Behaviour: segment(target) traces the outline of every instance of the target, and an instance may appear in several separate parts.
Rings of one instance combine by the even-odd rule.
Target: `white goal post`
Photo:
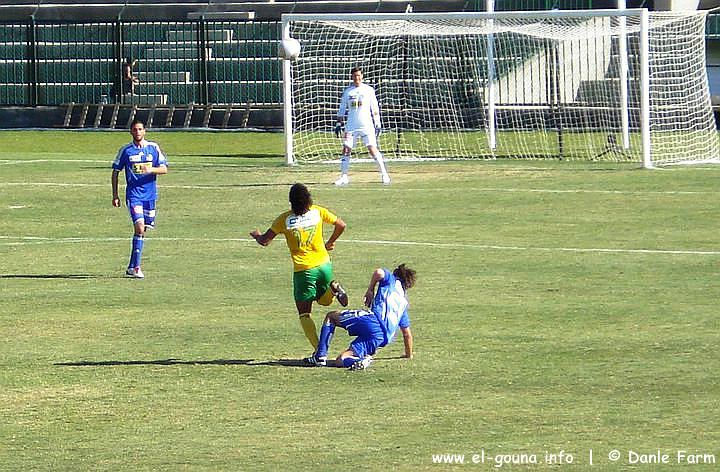
[[[623,161],[637,162],[646,168],[677,163],[718,162],[720,150],[705,68],[705,11],[649,12],[645,9],[618,10],[591,10],[470,13],[344,14],[287,14],[282,16],[282,38],[297,38],[302,48],[298,59],[283,61],[286,156],[288,164],[337,159],[342,145],[332,132],[342,90],[350,83],[350,68],[361,66],[367,83],[376,88],[384,126],[379,145],[386,158],[500,158]]]

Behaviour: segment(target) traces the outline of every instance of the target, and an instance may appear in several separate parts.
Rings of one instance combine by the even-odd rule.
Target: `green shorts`
[[[333,271],[331,262],[327,262],[326,264],[310,269],[294,272],[293,279],[294,297],[295,301],[312,301],[317,300],[328,290],[330,283],[333,279]]]

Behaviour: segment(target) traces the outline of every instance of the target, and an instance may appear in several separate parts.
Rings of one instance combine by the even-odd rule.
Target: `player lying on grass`
[[[321,328],[318,347],[314,355],[305,359],[307,365],[326,366],[329,347],[337,325],[346,330],[350,336],[356,336],[348,348],[337,357],[335,365],[353,370],[363,370],[371,364],[373,356],[378,349],[393,341],[398,329],[402,332],[405,349],[404,357],[413,358],[413,340],[408,313],[408,302],[406,291],[415,285],[416,272],[402,263],[392,272],[381,267],[373,271],[368,288],[364,296],[364,303],[369,309],[335,311],[328,313]]]
[[[275,219],[270,227],[263,233],[256,229],[249,233],[261,246],[268,246],[278,234],[284,234],[294,266],[293,281],[294,296],[301,326],[313,349],[317,349],[318,343],[317,329],[311,317],[312,306],[315,301],[324,306],[329,306],[336,297],[342,306],[347,306],[347,295],[341,284],[333,278],[333,268],[329,253],[334,249],[336,241],[345,230],[346,224],[342,219],[327,209],[313,203],[311,193],[305,185],[296,182],[289,191],[289,199],[291,210],[284,212]],[[332,225],[333,232],[325,243],[323,239],[323,222]]]

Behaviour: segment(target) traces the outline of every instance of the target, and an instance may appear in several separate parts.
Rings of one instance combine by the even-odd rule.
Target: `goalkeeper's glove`
[[[340,137],[343,130],[343,123],[339,121],[337,122],[336,123],[334,129],[335,135],[338,139]]]
[[[375,130],[376,140],[380,136],[382,132],[382,128],[379,126],[375,128]]]

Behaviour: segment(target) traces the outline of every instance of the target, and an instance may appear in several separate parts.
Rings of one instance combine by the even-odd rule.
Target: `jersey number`
[[[303,239],[303,231],[299,229],[293,229],[293,233],[294,237],[298,243],[298,247],[302,249],[306,248],[310,246],[314,235],[316,230],[316,226],[312,226],[309,230],[305,232],[305,239]]]

